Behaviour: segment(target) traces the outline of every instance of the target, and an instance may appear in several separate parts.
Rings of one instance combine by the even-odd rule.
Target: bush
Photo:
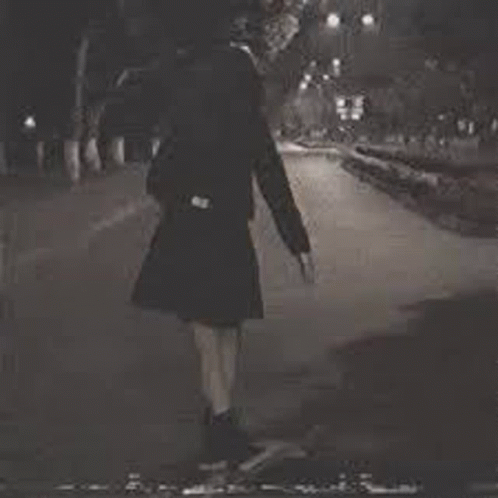
[[[408,206],[416,207],[431,219],[440,221],[441,225],[471,235],[495,236],[498,222],[498,186],[497,175],[488,172],[475,174],[475,167],[472,175],[441,175],[437,184],[429,183],[422,175],[418,179],[416,174],[404,176],[394,166],[386,170],[356,158],[344,161],[344,168],[358,175],[362,181],[368,181],[380,189],[401,200]],[[377,150],[372,154],[367,154],[380,159],[388,154],[392,158],[392,154]],[[359,146],[356,150],[360,153],[366,154],[368,148]]]

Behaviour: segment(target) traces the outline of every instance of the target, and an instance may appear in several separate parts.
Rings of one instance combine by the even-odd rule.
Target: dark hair
[[[162,25],[165,37],[172,41],[178,47],[194,45],[205,45],[227,38],[230,24],[233,14],[233,0],[149,0],[152,14]]]

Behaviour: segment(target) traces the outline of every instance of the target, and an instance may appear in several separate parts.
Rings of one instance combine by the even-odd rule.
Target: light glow
[[[341,108],[346,106],[346,99],[343,97],[338,97],[336,100],[336,102],[337,106]]]
[[[364,102],[364,97],[362,96],[356,96],[354,100],[354,106],[357,107],[362,107]]]
[[[327,18],[327,25],[332,28],[336,29],[340,27],[341,21],[340,16],[336,13],[331,13]]]
[[[36,128],[36,122],[34,116],[29,116],[25,119],[24,124],[25,128],[32,129]]]
[[[375,22],[375,19],[373,15],[369,13],[367,14],[365,14],[362,18],[362,22],[365,27],[370,27],[374,26]]]

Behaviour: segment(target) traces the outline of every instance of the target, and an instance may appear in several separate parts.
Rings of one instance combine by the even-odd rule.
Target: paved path
[[[48,476],[59,481],[74,475],[84,479],[106,479],[139,468],[168,475],[168,466],[194,455],[199,445],[197,359],[190,334],[181,333],[177,320],[152,313],[142,313],[129,307],[126,302],[157,219],[156,209],[142,198],[143,174],[137,171],[112,179],[85,195],[64,198],[59,231],[47,215],[47,240],[39,247],[56,247],[60,239],[65,249],[26,259],[18,268],[18,283],[11,288],[16,304],[21,370],[19,391],[23,418],[20,452],[31,459],[15,465],[20,476]],[[495,287],[498,270],[498,241],[467,240],[439,230],[342,170],[337,160],[328,160],[320,155],[287,154],[286,163],[296,197],[309,230],[317,262],[318,282],[312,290],[301,283],[297,266],[277,236],[271,217],[258,193],[257,216],[251,228],[258,249],[267,320],[247,323],[242,362],[243,382],[237,398],[244,398],[247,425],[254,431],[281,432],[288,437],[305,429],[298,421],[334,425],[335,451],[371,454],[404,443],[413,436],[406,427],[388,434],[376,432],[364,419],[356,428],[344,425],[345,416],[330,406],[315,418],[317,403],[346,387],[354,358],[338,350],[364,337],[403,337],[409,316],[398,307],[432,296],[449,296],[458,291]],[[371,367],[358,376],[364,383],[393,361],[393,353],[381,348],[377,356],[369,354],[363,364]],[[394,378],[404,374],[404,364],[393,366]],[[437,350],[436,334],[431,343],[423,349]],[[302,403],[316,407],[303,416]],[[415,370],[421,373],[429,367],[419,364]],[[42,211],[34,214],[41,227]],[[35,243],[26,246],[30,252],[37,249]],[[406,357],[416,362],[408,347]]]

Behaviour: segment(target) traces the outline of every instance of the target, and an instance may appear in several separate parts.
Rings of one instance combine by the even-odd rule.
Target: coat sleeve
[[[269,126],[263,112],[264,102],[264,89],[260,77],[255,68],[253,62],[249,61],[250,68],[246,72],[246,84],[249,83],[252,103],[251,108],[252,121],[254,125],[253,139],[255,140],[255,149],[256,157],[254,163],[254,172],[258,186],[271,212],[279,233],[290,252],[294,255],[310,252],[310,243],[307,231],[303,223],[301,214],[295,202],[291,187],[287,177],[283,161],[277,149],[276,144],[271,134]]]
[[[271,211],[279,233],[287,247],[293,255],[310,252],[310,244],[308,235],[303,223],[301,214],[295,202],[282,159],[277,150],[276,145],[265,120],[261,119],[262,136],[261,153],[255,163],[255,174],[259,188]]]
[[[154,198],[156,202],[162,206],[165,210],[169,212],[174,196],[174,181],[172,177],[172,170],[171,166],[173,153],[174,143],[172,137],[164,137],[159,149],[156,155],[151,162],[146,179],[146,193]]]

